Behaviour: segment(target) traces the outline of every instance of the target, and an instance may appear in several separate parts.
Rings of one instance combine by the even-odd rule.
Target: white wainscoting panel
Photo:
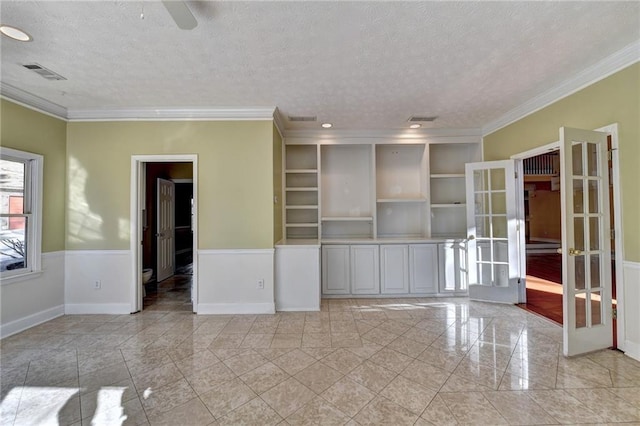
[[[74,250],[66,252],[65,271],[65,289],[64,293],[65,313],[70,314],[126,314],[131,313],[131,256],[129,250]],[[100,281],[100,288],[96,289],[94,285],[95,281]]]
[[[291,245],[277,246],[275,253],[275,302],[277,311],[319,311],[321,298],[320,267],[320,245],[301,245],[297,246]]]
[[[640,263],[636,262],[624,261],[624,302],[625,340],[625,354],[639,361],[640,361],[640,267]]]
[[[47,321],[64,314],[64,289],[65,251],[42,253],[42,271],[14,282],[4,283],[0,287],[0,301],[1,305],[0,314],[0,338],[6,337]]]
[[[274,249],[238,249],[236,250],[198,250],[198,314],[262,314],[275,312],[274,295]],[[258,280],[263,280],[263,288],[258,288]]]

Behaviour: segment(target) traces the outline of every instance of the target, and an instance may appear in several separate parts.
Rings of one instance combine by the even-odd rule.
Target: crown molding
[[[433,138],[462,137],[481,137],[482,133],[480,128],[438,128],[434,129],[393,129],[365,130],[315,129],[287,130],[285,133],[286,139],[303,139],[326,140],[328,141],[338,139],[365,139],[378,138],[383,139],[420,140]]]
[[[281,138],[284,139],[285,137],[285,123],[282,117],[280,110],[276,107],[273,116],[274,124]]]
[[[486,136],[519,120],[609,76],[639,61],[640,61],[640,39],[618,51],[608,56],[599,62],[587,68],[573,77],[511,110],[496,120],[485,125],[482,129],[482,135]]]
[[[66,120],[67,118],[67,109],[64,107],[32,94],[9,84],[0,81],[0,94],[2,98],[22,106],[59,119]]]
[[[188,108],[174,107],[176,108],[133,108],[89,109],[70,109],[67,113],[67,119],[72,122],[91,121],[174,121],[178,120],[193,121],[239,121],[274,120],[275,107],[220,108],[202,108],[198,107]]]

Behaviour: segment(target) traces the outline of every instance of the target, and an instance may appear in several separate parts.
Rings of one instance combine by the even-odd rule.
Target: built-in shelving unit
[[[376,175],[377,238],[424,238],[428,236],[428,231],[426,210],[428,189],[427,182],[427,152],[425,143],[418,144],[386,144],[376,145],[375,175]]]
[[[308,244],[318,244],[320,248],[322,295],[326,297],[362,297],[376,295],[467,295],[466,266],[466,218],[465,163],[480,161],[480,136],[474,136],[395,139],[347,137],[341,139],[324,137],[318,140],[298,136],[284,142],[284,225],[288,244],[299,245],[289,250],[308,250]],[[295,265],[280,265],[288,267],[295,271]]]
[[[292,239],[300,238],[307,239],[319,239],[319,210],[318,149],[317,145],[288,145],[284,154],[285,174],[284,178],[285,210],[285,225],[286,237]]]
[[[373,147],[369,145],[322,145],[320,149],[322,169],[321,176],[322,193],[321,216],[322,232],[321,239],[368,238],[373,238],[375,234],[373,191]]]
[[[466,202],[465,179],[465,163],[480,161],[479,144],[433,144],[429,146],[429,151],[430,211],[430,236],[435,237],[453,237],[464,238],[466,234]]]

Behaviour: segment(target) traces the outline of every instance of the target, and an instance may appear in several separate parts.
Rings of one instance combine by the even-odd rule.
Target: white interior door
[[[467,205],[469,297],[478,300],[507,303],[519,303],[520,287],[524,285],[524,280],[519,276],[518,235],[519,228],[516,213],[516,185],[515,162],[511,160],[497,161],[466,164],[466,199]]]
[[[606,133],[578,129],[560,128],[560,143],[563,166],[561,177],[563,195],[561,202],[563,229],[562,237],[563,293],[563,316],[564,354],[568,356],[584,353],[611,346],[613,341],[611,306],[611,263],[607,135]]]
[[[157,202],[156,206],[157,216],[157,230],[156,234],[157,246],[157,281],[159,282],[173,275],[174,274],[175,252],[175,242],[174,238],[175,232],[175,222],[174,218],[175,200],[175,190],[174,183],[168,180],[157,178]]]

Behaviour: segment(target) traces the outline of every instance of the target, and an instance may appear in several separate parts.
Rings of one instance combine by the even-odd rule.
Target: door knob
[[[475,238],[475,236],[473,235],[471,235],[466,238],[469,240],[474,240]]]
[[[580,255],[584,253],[580,250],[572,248],[570,248],[569,251],[569,255],[572,256],[578,256]]]
[[[559,254],[562,254],[562,248],[559,248],[555,251]]]

